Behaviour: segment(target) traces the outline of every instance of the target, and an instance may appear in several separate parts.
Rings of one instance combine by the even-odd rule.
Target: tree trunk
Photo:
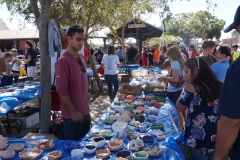
[[[101,82],[100,77],[99,78],[98,73],[95,67],[95,66],[91,52],[90,46],[87,41],[87,37],[84,42],[84,44],[88,50],[89,54],[88,53],[88,58],[91,66],[92,72],[93,70],[93,75],[95,79],[97,82],[98,87],[100,92],[103,92],[103,86]]]
[[[47,0],[43,1],[43,0],[41,2],[41,16],[39,17],[39,21],[38,25],[39,29],[39,38],[41,53],[41,102],[41,118],[40,125],[42,134],[43,133],[49,133],[50,120],[51,112],[50,114],[51,108],[51,98],[50,100],[51,94],[51,58],[49,57],[48,46],[48,22],[50,9],[51,5],[49,7]]]

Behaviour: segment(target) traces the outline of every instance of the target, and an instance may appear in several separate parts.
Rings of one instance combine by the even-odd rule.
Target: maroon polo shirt
[[[84,116],[90,113],[88,94],[88,85],[87,76],[86,72],[83,72],[81,67],[78,63],[79,60],[67,51],[56,61],[55,65],[56,85],[56,89],[60,97],[64,96],[69,95],[70,99],[71,99],[72,103],[77,111],[81,112]],[[61,102],[60,104],[61,108],[62,116],[67,119],[71,119],[71,115],[70,113],[63,103]],[[82,55],[79,54],[79,57],[86,69],[86,64],[84,59]]]

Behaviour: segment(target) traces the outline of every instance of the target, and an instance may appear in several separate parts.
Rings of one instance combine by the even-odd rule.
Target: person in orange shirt
[[[155,67],[159,67],[160,57],[160,52],[159,45],[155,45],[153,57],[154,59],[154,65]]]

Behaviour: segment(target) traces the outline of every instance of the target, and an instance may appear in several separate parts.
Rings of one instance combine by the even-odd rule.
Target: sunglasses
[[[86,69],[83,64],[81,60],[80,59],[79,57],[78,64],[80,65],[82,72],[84,72],[85,74],[86,70]]]

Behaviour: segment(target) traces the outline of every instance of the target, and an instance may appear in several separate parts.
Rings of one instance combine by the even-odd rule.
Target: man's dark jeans
[[[64,122],[63,126],[64,138],[67,140],[81,140],[89,131],[91,127],[91,117],[89,113],[88,115],[84,116],[84,118],[82,122],[75,123],[71,120],[73,119],[67,119],[63,118]]]
[[[110,98],[110,100],[114,100],[114,99],[119,88],[118,80],[118,76],[117,74],[115,75],[104,75],[106,83],[107,83],[108,89],[108,94]],[[114,87],[114,91],[111,90],[113,90],[112,88],[112,84]]]

